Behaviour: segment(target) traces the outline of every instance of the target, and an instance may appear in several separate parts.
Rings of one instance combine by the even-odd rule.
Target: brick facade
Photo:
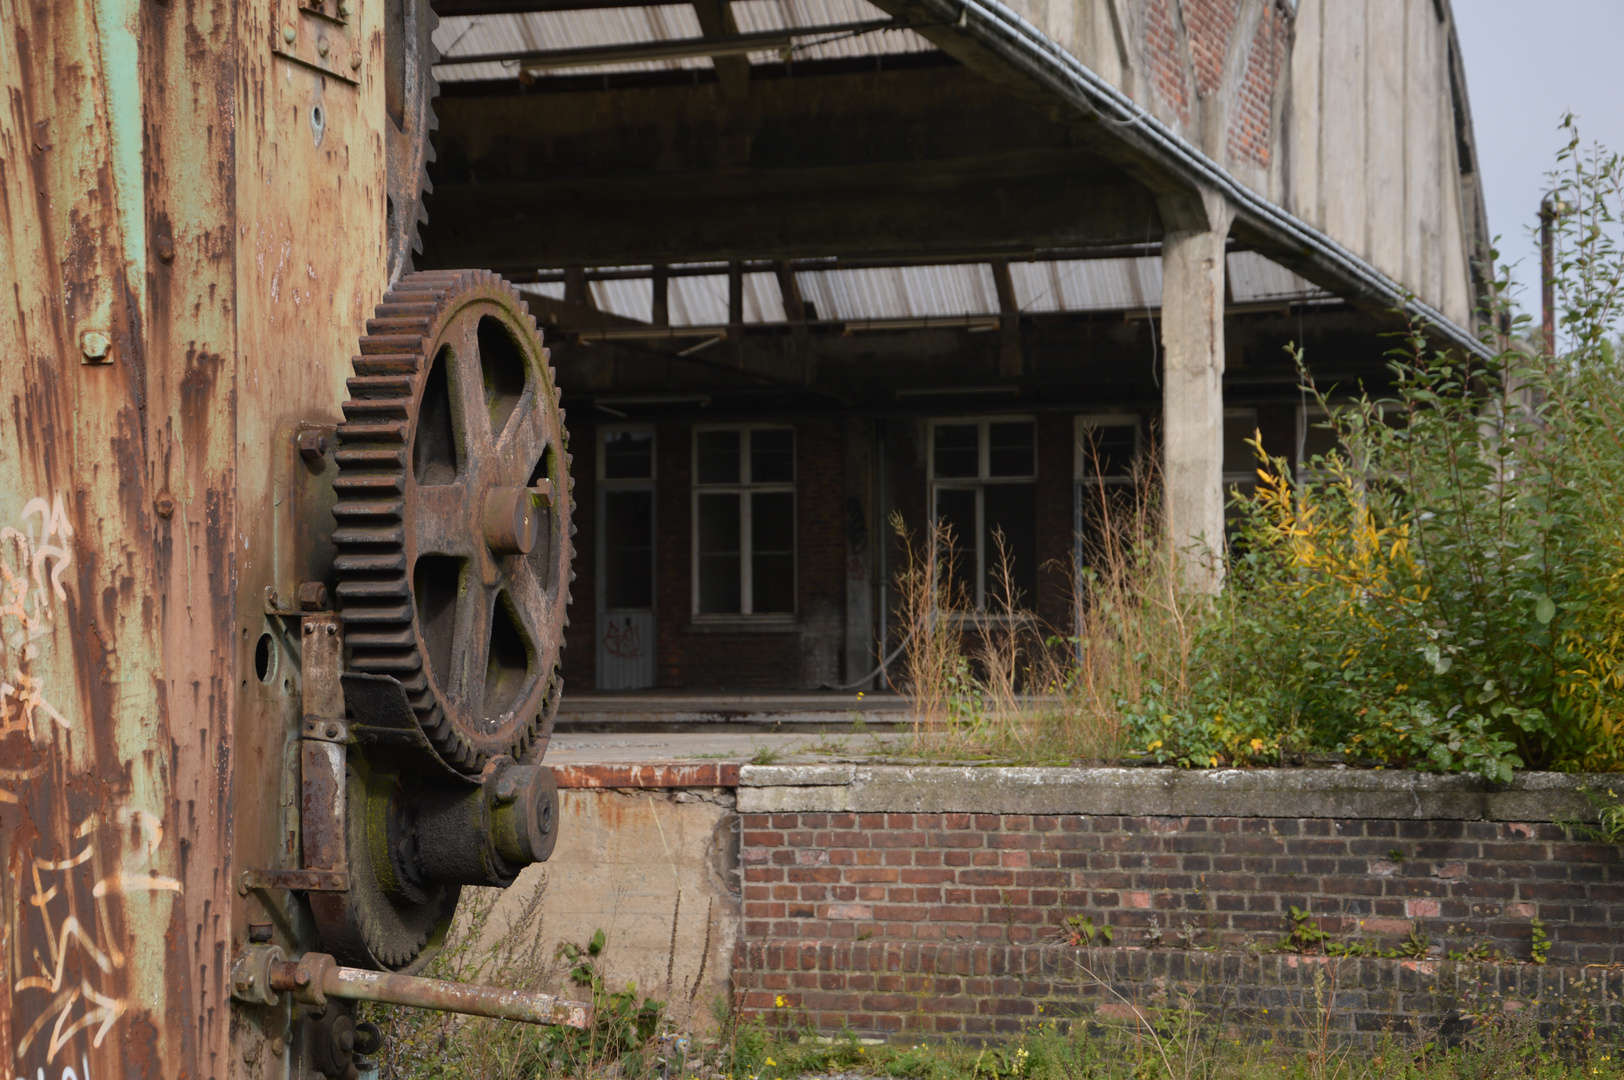
[[[888,1036],[1013,1034],[1037,1016],[1062,1017],[1114,1002],[1100,987],[1107,982],[1130,1001],[1148,1002],[1160,979],[1188,985],[1210,1009],[1227,1000],[1226,1023],[1264,1031],[1282,1024],[1281,1008],[1303,1010],[1317,970],[1344,995],[1335,1020],[1345,1037],[1370,1041],[1384,1028],[1406,1029],[1414,1016],[1445,1023],[1465,993],[1484,981],[1511,996],[1552,996],[1592,966],[1624,962],[1624,861],[1617,846],[1572,842],[1553,824],[1438,820],[799,812],[742,815],[743,933],[734,981],[744,1009],[771,1017],[778,996],[815,1026]],[[1290,927],[1294,905],[1336,941],[1396,949],[1414,928],[1434,945],[1433,956],[1330,958],[1272,952]],[[1088,950],[1060,944],[1066,920],[1081,915],[1114,930],[1113,948]],[[1501,964],[1456,964],[1435,955],[1485,945],[1511,960]],[[1528,965],[1535,917],[1551,938],[1547,966]],[[1162,933],[1160,945],[1146,937],[1154,924]]]

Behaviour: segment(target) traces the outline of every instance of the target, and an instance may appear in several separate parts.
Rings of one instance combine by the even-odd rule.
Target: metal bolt
[[[298,439],[298,448],[301,455],[306,461],[313,462],[321,460],[327,453],[329,446],[327,434],[313,429],[299,432]]]
[[[324,732],[326,738],[331,739],[336,739],[339,733],[339,731],[336,725],[329,724],[325,727]]]
[[[97,362],[106,360],[110,351],[111,345],[111,338],[106,332],[97,330],[88,330],[81,335],[81,347],[84,357],[88,360]]]
[[[313,623],[305,622],[303,631],[305,635],[313,635],[315,631],[315,627]]]
[[[318,39],[317,46],[317,51],[320,56],[325,57],[329,54],[330,48],[330,44],[326,36],[324,35]]]
[[[350,66],[352,70],[358,70],[362,62],[362,58],[360,53],[357,51],[351,53],[350,62]]]
[[[302,611],[319,611],[326,607],[328,598],[328,591],[326,586],[323,582],[315,581],[308,581],[300,584],[297,593],[298,604]]]
[[[337,627],[335,623],[330,622],[326,624],[326,631],[329,637],[336,635]]]
[[[281,1057],[285,1051],[285,1045],[284,1040],[280,1037],[276,1037],[271,1041],[270,1046],[272,1054],[277,1057]]]
[[[504,802],[512,801],[517,796],[517,782],[510,774],[504,774],[498,780],[495,787],[495,793],[498,800]]]
[[[172,517],[175,509],[175,498],[167,491],[160,491],[154,498],[154,510],[161,518],[168,519]]]
[[[294,43],[296,39],[296,31],[293,25],[288,24],[283,27],[283,37],[285,42],[290,45]]]
[[[307,986],[310,981],[310,974],[302,967],[295,972],[294,979],[295,984],[300,987]]]
[[[168,263],[172,261],[175,253],[174,244],[172,238],[165,234],[160,234],[155,241],[155,250],[161,262]]]

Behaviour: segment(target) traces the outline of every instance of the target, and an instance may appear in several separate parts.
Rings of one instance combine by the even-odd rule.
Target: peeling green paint
[[[146,248],[143,171],[142,92],[139,67],[138,0],[95,0],[95,19],[99,41],[102,78],[110,143],[110,154],[127,283],[136,300],[137,310],[145,311]]]

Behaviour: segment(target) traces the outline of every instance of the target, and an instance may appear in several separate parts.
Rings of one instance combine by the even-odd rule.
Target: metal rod
[[[585,1003],[566,1001],[541,992],[478,986],[398,974],[342,967],[328,954],[307,953],[297,962],[274,960],[269,964],[270,986],[273,991],[293,993],[296,999],[319,1006],[329,997],[482,1016],[534,1024],[567,1026],[585,1029],[589,1024],[589,1008]]]
[[[909,22],[901,19],[883,19],[799,28],[790,28],[734,35],[540,51],[515,51],[444,56],[436,63],[442,66],[481,63],[517,63],[527,70],[538,70],[619,63],[737,55],[781,49],[791,46],[799,39],[828,35],[852,35],[908,28]]]

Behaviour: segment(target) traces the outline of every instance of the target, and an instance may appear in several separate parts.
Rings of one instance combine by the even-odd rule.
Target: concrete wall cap
[[[1015,814],[1057,814],[1548,821],[1589,819],[1594,812],[1579,790],[1621,782],[1608,775],[1522,773],[1507,785],[1493,785],[1474,775],[1421,773],[1399,770],[1325,769],[1192,770],[1106,767],[1097,768],[847,765],[744,766],[742,770],[739,810],[749,812],[821,811],[838,808],[858,812],[969,812]],[[847,787],[842,797],[818,788]]]

